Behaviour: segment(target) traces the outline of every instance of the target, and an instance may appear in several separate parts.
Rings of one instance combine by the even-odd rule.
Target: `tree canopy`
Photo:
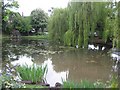
[[[45,29],[47,25],[47,21],[48,17],[46,13],[41,9],[39,8],[40,9],[36,9],[31,12],[31,24],[34,29],[35,29],[36,33],[37,33],[39,29],[41,29],[43,33],[44,27]]]
[[[6,0],[2,2],[1,1],[2,11],[2,29],[3,33],[8,34],[9,34],[13,31],[12,30],[16,28],[18,30],[23,34],[28,33],[32,28],[30,22],[31,19],[30,16],[25,17],[20,15],[20,13],[18,12],[14,12],[13,9],[18,9],[19,7],[19,5],[17,1],[13,0]]]
[[[2,28],[3,32],[7,30],[6,29],[7,25],[10,20],[12,14],[13,15],[14,14],[12,10],[11,9],[15,8],[19,8],[19,5],[17,1],[13,0],[6,0],[1,2],[2,10]]]
[[[94,41],[96,37],[100,39],[105,43],[111,42],[113,43],[113,47],[115,47],[119,48],[120,46],[120,27],[119,23],[120,23],[119,17],[120,19],[119,10],[120,6],[119,4],[120,2],[114,2],[110,1],[112,2],[69,2],[67,8],[63,9],[55,9],[54,8],[53,13],[50,18],[48,23],[48,27],[51,39],[52,39],[55,41],[59,41],[65,45],[71,46],[75,46],[77,45],[80,47],[87,47],[90,42]]]

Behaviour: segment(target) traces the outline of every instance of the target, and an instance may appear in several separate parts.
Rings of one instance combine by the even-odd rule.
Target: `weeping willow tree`
[[[117,46],[120,50],[120,0],[118,3],[118,20],[117,18],[118,22],[118,39]]]
[[[120,0],[116,5],[116,11],[118,11],[114,14],[116,14],[115,23],[114,34],[113,43],[113,47],[116,46],[119,50],[120,48]]]
[[[101,34],[99,35],[102,36],[102,35],[101,31],[102,32],[105,25],[105,21],[104,21],[103,17],[105,17],[105,5],[107,4],[101,3],[85,2],[70,2],[68,6],[69,12],[69,30],[65,33],[65,44],[74,46],[77,45],[80,47],[87,47],[88,45],[88,41],[89,43],[90,39],[92,40],[94,36],[94,32],[97,31]],[[66,43],[67,40],[68,41],[68,43]],[[66,37],[68,39],[68,40],[67,39],[66,41]],[[71,35],[68,35],[69,34]]]
[[[54,41],[63,43],[64,39],[63,41],[64,38],[64,35],[65,33],[68,29],[68,19],[67,15],[68,17],[67,12],[68,14],[67,9],[54,9],[53,13],[49,19],[48,25],[48,29],[50,34],[49,34],[51,39]]]
[[[75,39],[74,33],[74,29],[73,31],[74,27],[74,12],[70,11],[72,12],[69,11],[73,8],[70,6],[70,3],[69,5],[68,8],[69,6],[68,11],[68,18],[69,16],[68,21],[68,30],[65,32],[64,37],[64,44],[67,45],[72,46],[74,43],[74,37]]]
[[[115,47],[119,49],[120,49],[120,23],[119,25],[120,21],[120,2],[109,2],[108,6],[107,7],[108,12],[107,10],[108,14],[107,12],[107,18],[104,20],[106,20],[105,23],[104,33],[103,37],[106,43],[108,40],[111,40],[113,44],[113,49]]]
[[[71,2],[69,2],[68,7],[65,9],[56,9],[53,11],[53,15],[50,18],[48,26],[48,31],[49,29],[51,39],[55,41],[59,41],[65,45],[71,46],[75,46],[77,45],[80,47],[87,47],[89,43],[95,39],[95,35],[101,39],[106,43],[110,40],[114,41],[113,42],[113,46],[115,46],[119,47],[120,41],[120,29],[119,31],[120,25],[119,26],[120,20],[118,19],[120,16],[118,12],[119,12],[119,5],[117,2],[116,7],[113,2],[74,2],[74,0],[71,0]],[[111,18],[112,16],[112,20]]]
[[[84,10],[88,7],[84,7],[84,4],[86,3],[78,2],[80,3],[71,2],[71,4],[70,2],[68,6],[69,12],[69,29],[65,34],[64,39],[65,37],[65,41],[64,41],[66,45],[69,45],[73,46],[77,45],[82,46],[82,44],[83,42],[85,46],[87,46],[88,40],[88,28],[87,30],[88,23],[86,19],[87,15],[87,10]]]

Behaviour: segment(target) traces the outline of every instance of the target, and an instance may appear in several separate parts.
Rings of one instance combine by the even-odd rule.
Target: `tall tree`
[[[11,13],[13,12],[11,9],[19,8],[18,2],[14,0],[5,0],[3,1],[2,2],[2,28],[3,32],[6,31],[6,27],[10,20]]]
[[[68,27],[68,10],[66,9],[60,9],[62,8],[58,9],[55,8],[53,11],[53,13],[51,17],[50,19],[49,17],[48,30],[49,28],[50,37],[53,41],[57,41],[63,43],[64,37],[64,33],[67,31]]]
[[[54,11],[52,16],[50,17],[49,24],[50,28],[47,29],[49,29],[51,38],[57,41],[58,40],[62,40],[60,41],[65,43],[63,44],[70,46],[74,46],[78,45],[80,47],[87,47],[89,42],[97,41],[96,40],[96,39],[101,41],[101,40],[105,42],[103,43],[113,42],[113,47],[115,47],[119,48],[120,46],[120,19],[120,6],[118,2],[110,1],[112,2],[69,2],[67,9],[66,7],[67,12],[66,16],[62,15],[61,14],[61,9],[57,9],[57,11]],[[62,30],[63,24],[61,24],[60,25],[61,20],[61,18],[68,21],[64,24],[66,26]],[[65,13],[64,9],[62,13]],[[64,39],[62,39],[63,37],[64,35]],[[65,16],[66,18],[66,19],[64,18]],[[59,33],[63,32],[62,33],[62,34]],[[75,0],[70,0],[73,1]]]
[[[39,8],[40,9],[36,9],[31,12],[31,24],[34,29],[35,29],[36,33],[37,33],[39,29],[41,29],[43,33],[44,27],[45,29],[47,25],[47,21],[48,17],[46,13],[41,9]]]

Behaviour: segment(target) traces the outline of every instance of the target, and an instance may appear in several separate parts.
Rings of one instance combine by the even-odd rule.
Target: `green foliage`
[[[99,81],[97,81],[93,83],[86,80],[82,80],[80,83],[80,87],[87,88],[105,88],[105,84]]]
[[[72,88],[70,89],[75,88],[105,88],[107,86],[105,84],[99,81],[93,82],[95,83],[90,82],[87,80],[81,80],[81,82],[80,83],[76,83],[71,81],[64,81],[63,84],[63,88]]]
[[[27,84],[26,83],[25,88],[45,88],[45,87],[38,85],[31,85]]]
[[[24,17],[22,16],[18,13],[17,13],[10,11],[9,14],[10,12],[9,17],[8,23],[7,21],[6,24],[7,25],[6,28],[6,30],[2,32],[11,33],[12,30],[16,28],[17,29],[22,33],[27,32],[29,32],[32,28],[30,22],[31,18],[29,17]]]
[[[114,75],[113,74],[111,78],[108,82],[108,88],[118,88],[118,83],[119,83],[118,79],[119,78]]]
[[[11,14],[12,11],[13,13],[12,9],[15,8],[19,8],[18,2],[13,0],[6,0],[6,4],[4,1],[0,3],[3,5],[1,5],[2,7],[2,30],[5,31],[6,31],[6,29],[7,25],[11,18],[10,16]]]
[[[118,77],[115,76],[117,75],[112,75],[111,79],[108,81],[104,83],[99,80],[95,81],[96,82],[91,82],[87,80],[81,80],[80,83],[76,83],[72,81],[63,81],[63,88],[72,88],[70,89],[75,88],[118,88],[118,82],[119,84]]]
[[[28,32],[32,29],[32,27],[30,23],[31,23],[31,19],[30,16],[24,17],[23,17],[19,15],[15,17],[14,21],[13,25],[14,23],[14,27],[16,27],[21,33]]]
[[[65,45],[74,45],[72,46],[79,45],[80,47],[84,46],[87,47],[89,39],[89,34],[90,32],[92,37],[94,32],[97,25],[98,21],[102,19],[94,16],[97,15],[101,16],[96,12],[98,12],[98,8],[96,11],[96,7],[100,7],[101,5],[101,10],[100,8],[99,13],[103,11],[101,11],[103,7],[103,5],[102,4],[94,3],[77,2],[70,2],[67,8],[66,7],[67,12],[66,16],[63,15],[63,16],[59,14],[61,11],[61,9],[55,9],[52,16],[51,17],[48,25],[52,26],[50,27],[48,27],[50,34],[52,38],[52,39],[59,40],[57,39],[63,40],[60,42],[64,41]],[[61,20],[67,21],[69,21],[61,25],[60,23],[61,19],[60,19],[61,17],[65,19],[63,19]],[[64,28],[66,29],[61,29],[61,26],[62,28],[64,24],[65,26]],[[66,11],[62,10],[64,11],[61,13],[66,13]],[[63,35],[65,39],[60,39],[63,38]],[[72,34],[72,35],[69,33],[71,32]],[[65,18],[63,17],[66,17],[66,20]],[[63,32],[62,33],[62,34],[59,33]],[[70,36],[69,38],[70,34],[71,36],[71,38]],[[67,28],[65,28],[66,26]],[[72,41],[71,39],[72,37]]]
[[[67,9],[63,9],[59,8],[61,9],[54,9],[53,14],[51,16],[48,21],[48,27],[47,27],[49,31],[50,35],[50,39],[54,40],[52,41],[62,42],[63,44],[64,38],[64,34],[68,29],[68,10]]]
[[[40,28],[41,28],[41,29],[43,33],[43,29],[46,28],[47,24],[47,21],[48,17],[46,13],[41,9],[36,9],[32,11],[31,14],[31,23],[32,27],[36,30],[36,34]]]
[[[72,45],[74,46],[77,45],[80,47],[87,47],[89,42],[89,41],[93,41],[97,37],[105,41],[105,43],[113,41],[113,47],[115,47],[119,48],[120,46],[120,28],[119,30],[120,25],[119,22],[120,24],[119,16],[120,18],[119,9],[120,5],[116,2],[110,1],[112,2],[72,2],[72,0],[69,2],[68,7],[64,9],[54,9],[52,14],[50,18],[49,17],[48,28],[51,39],[57,42],[58,41],[59,41],[64,44],[69,46]],[[95,34],[96,32],[96,35]]]
[[[120,6],[118,1],[118,3],[114,2],[110,2],[108,5],[110,6],[107,6],[107,11],[108,11],[107,15],[108,15],[106,19],[105,18],[106,22],[105,20],[105,26],[104,30],[103,37],[106,43],[108,39],[109,40],[112,40],[113,46],[113,47],[120,48],[120,43],[119,45],[120,40],[119,42],[120,38],[120,34],[119,25],[119,19],[118,21],[119,17],[119,6]]]
[[[64,44],[70,46],[72,46],[74,43],[74,32],[70,30],[69,30],[65,33],[64,38]]]
[[[19,14],[19,13],[12,11],[13,8],[19,8],[18,2],[13,0],[8,0],[10,1],[6,0],[8,1],[5,3],[3,1],[2,6],[2,10],[3,8],[2,13],[3,17],[2,18],[2,27],[3,33],[8,34],[10,34],[13,29],[17,28],[21,33],[25,33],[26,31],[26,33],[29,32],[32,28],[31,23],[31,19],[28,15],[28,17],[24,17]]]
[[[4,75],[0,76],[0,89],[3,88],[24,88],[25,87],[24,84],[20,83],[15,81],[12,76],[7,74],[2,74]]]
[[[17,67],[17,72],[18,70],[19,74],[23,81],[24,80],[32,81],[32,83],[42,82],[44,80],[44,76],[47,72],[47,66],[43,67],[41,66],[37,66],[33,64],[31,67],[27,65],[25,65]]]
[[[34,36],[22,36],[22,38],[30,40],[37,40],[44,39],[48,39],[48,35],[38,35]]]

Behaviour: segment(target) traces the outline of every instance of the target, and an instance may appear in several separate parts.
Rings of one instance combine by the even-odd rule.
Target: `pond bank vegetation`
[[[2,87],[0,87],[1,88],[48,88],[52,89],[52,88],[56,89],[54,88],[66,88],[70,89],[75,88],[119,88],[118,86],[117,77],[113,77],[112,75],[112,77],[109,81],[103,82],[99,80],[95,81],[96,82],[91,82],[87,80],[82,80],[78,83],[75,83],[77,82],[67,80],[67,81],[62,80],[62,83],[56,82],[55,86],[53,87],[51,87],[49,83],[45,82],[40,82],[46,77],[43,77],[47,69],[46,70],[47,66],[43,67],[44,68],[33,66],[21,66],[23,67],[19,66],[15,66],[17,67],[14,67],[15,72],[19,72],[20,78],[21,76],[22,81],[21,81],[17,79],[15,79],[15,77],[11,71],[12,70],[5,72],[4,70],[1,74],[0,72],[0,83]],[[2,77],[1,75],[2,73]],[[25,80],[27,81],[24,81]],[[28,83],[29,82],[31,83]]]

